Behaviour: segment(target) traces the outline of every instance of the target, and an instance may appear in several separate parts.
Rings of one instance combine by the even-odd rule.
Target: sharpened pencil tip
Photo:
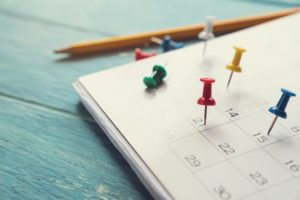
[[[69,48],[61,48],[63,49],[58,49],[54,50],[54,53],[68,53],[69,52]]]
[[[151,42],[161,45],[162,43],[162,39],[155,37],[151,37],[150,40]]]

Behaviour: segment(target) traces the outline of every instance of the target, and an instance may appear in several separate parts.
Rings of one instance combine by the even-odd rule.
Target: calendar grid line
[[[229,123],[230,123],[230,121],[219,124],[213,127],[204,128],[204,129],[200,131],[199,129],[196,128],[193,123],[191,123],[190,119],[189,119],[185,116],[186,115],[180,112],[184,117],[197,131],[201,132],[202,131],[206,131],[211,129],[225,125]],[[203,127],[204,127],[204,125],[200,126]]]
[[[277,186],[278,185],[283,184],[294,179],[297,179],[298,177],[287,169],[286,168],[283,164],[272,155],[265,147],[271,145],[275,143],[278,143],[284,140],[286,140],[290,138],[294,137],[297,135],[292,135],[290,136],[285,138],[281,140],[279,140],[271,144],[268,144],[264,146],[260,146],[260,150],[261,149],[266,153],[276,162],[286,171],[291,175],[291,178],[288,178],[279,182],[280,183],[275,183],[260,190],[261,189],[259,189],[261,193],[265,196],[263,192],[271,188],[273,188]],[[247,133],[244,129],[234,122],[233,122],[238,128],[252,140],[253,140]],[[289,131],[288,129],[287,131]]]
[[[249,194],[239,198],[238,200],[242,200],[247,199],[252,196],[258,195],[259,194],[261,198],[262,198],[266,199],[267,198],[260,193],[253,192]]]
[[[228,123],[241,120],[249,117],[261,112],[265,110],[266,109],[262,108],[254,112],[248,114],[244,114],[244,115],[236,119],[233,119],[229,117],[225,114],[224,115],[224,111],[218,106],[215,107],[225,116],[225,117],[229,119],[229,122]]]
[[[254,140],[258,146],[258,148],[253,149],[249,151],[239,154],[228,159],[226,157],[225,160],[220,162],[221,163],[226,161],[230,162],[235,169],[240,172],[241,175],[247,180],[248,180],[244,175],[231,161],[233,159],[241,156],[248,153],[259,150],[260,149],[264,150],[267,154],[290,174],[292,175],[292,178],[287,179],[284,181],[279,182],[281,183],[275,184],[274,184],[263,189],[257,188],[255,184],[254,186],[259,192],[263,197],[268,199],[262,192],[270,188],[274,187],[279,184],[282,183],[295,179],[299,180],[298,179],[299,177],[294,174],[288,170],[287,170],[285,166],[284,166],[272,155],[265,149],[265,147],[273,144],[278,143],[296,136],[299,134],[295,134],[276,141],[267,145],[263,146],[259,144]],[[249,139],[253,141],[253,140],[247,133],[247,132],[238,125],[237,126],[236,121],[243,119],[241,118],[233,120],[230,120],[232,121],[226,123],[226,124],[231,122],[243,132]],[[242,118],[246,118],[255,114],[263,111],[262,108],[261,110],[251,114],[252,115],[246,115]],[[228,118],[228,116],[218,107],[216,108],[224,115]],[[289,132],[291,131],[285,127],[283,128]],[[206,138],[204,134],[202,134],[205,138]],[[282,126],[283,126],[281,123],[279,124]],[[211,144],[214,146],[216,145]],[[199,132],[202,133],[202,131]]]
[[[171,143],[175,142],[179,140],[199,134],[203,134],[203,132],[219,127],[223,126],[227,124],[229,124],[234,121],[229,121],[219,125],[216,125],[216,126],[201,130],[197,129],[189,119],[187,119],[184,115],[184,117],[196,130],[196,132],[189,135],[181,136],[183,137],[178,137],[175,139],[171,140]],[[280,139],[265,145],[266,146],[272,145],[290,138],[295,136],[300,135],[300,131],[299,133],[288,136],[282,139]],[[236,121],[247,118],[248,117],[252,115],[248,115],[235,120]],[[256,142],[256,141],[251,138],[251,140],[255,141],[255,142],[261,146],[261,144]],[[257,113],[262,112],[262,110],[255,113],[253,113],[253,115]],[[285,127],[285,130],[286,128],[289,133],[290,131],[289,129]],[[227,117],[226,114],[225,116]],[[279,123],[281,124],[280,121]]]
[[[181,113],[188,122],[196,129],[196,133],[190,134],[192,135],[187,135],[180,137],[177,138],[172,140],[172,142],[176,142],[177,141],[185,138],[188,137],[196,135],[200,133],[203,134],[203,132],[219,127],[223,126],[230,123],[244,119],[261,112],[265,110],[262,109],[258,111],[248,115],[244,115],[244,116],[237,119],[231,120],[233,119],[228,118],[228,116],[217,106],[216,106],[221,113],[227,118],[229,119],[229,121],[215,126],[214,127],[210,127],[202,130],[200,130],[194,126],[194,125],[185,115]],[[280,139],[265,145],[266,146],[272,145],[295,136],[298,135],[300,135],[300,132],[296,134],[294,133],[293,132],[291,136],[288,136],[282,139]],[[290,133],[291,131],[284,125],[280,122],[278,123],[283,127]],[[257,141],[253,140],[247,133],[247,136],[251,138],[252,141],[254,141],[261,146],[261,144],[256,142]]]
[[[281,127],[285,129],[289,132],[291,132],[291,130],[285,125],[281,122],[278,122],[278,123]],[[292,134],[297,135],[299,135],[300,133],[296,133],[292,132]]]
[[[209,188],[207,188],[205,184],[200,180],[196,177],[197,182],[199,182],[206,191],[207,189],[207,191],[210,195],[211,197],[212,195],[213,199],[217,200],[216,198],[212,193]],[[186,166],[186,164],[182,161],[180,157],[177,153],[178,152],[174,151],[172,147],[168,144],[167,144],[169,148],[176,156],[183,165]],[[195,176],[194,172],[192,171],[187,167],[187,168],[192,175]]]
[[[257,191],[257,192],[261,193],[259,189],[250,181],[246,178],[242,172],[236,168],[236,167],[231,161],[231,160],[224,155],[219,151],[219,148],[218,150],[212,142],[211,144],[211,141],[203,134],[201,134],[211,146],[218,152],[220,153],[223,158],[224,156],[224,162],[226,161],[230,163],[238,172],[242,177],[254,187]],[[232,122],[230,121],[226,123],[224,124],[229,124]],[[222,111],[220,112],[223,114],[225,114]],[[204,132],[202,131],[200,131],[200,133]],[[261,195],[265,196],[262,194],[261,194]],[[217,109],[219,109],[218,107]],[[215,126],[214,128],[216,128]],[[267,199],[266,197],[265,199]]]
[[[197,123],[192,121],[194,119],[188,117],[188,112],[183,112],[185,106],[178,109],[179,112],[183,117],[196,131],[192,134],[181,136],[167,142],[170,149],[172,150],[183,165],[187,167],[190,173],[197,177],[195,177],[200,183],[209,193],[215,199],[217,198],[213,192],[196,176],[197,173],[204,170],[223,163],[229,163],[241,177],[252,186],[255,192],[251,192],[239,195],[238,199],[242,200],[255,195],[259,195],[263,199],[269,199],[264,192],[285,183],[294,180],[300,181],[299,176],[294,174],[289,170],[265,148],[269,146],[276,144],[294,137],[298,137],[299,133],[295,133],[288,128],[285,124],[279,123],[282,128],[290,134],[282,138],[266,144],[262,144],[257,141],[247,132],[238,124],[238,121],[245,119],[260,113],[265,112],[266,106],[264,106],[256,111],[249,114],[245,114],[241,115],[236,119],[232,118],[226,113],[218,106],[216,106],[217,110],[224,116],[225,116],[224,120],[225,122],[212,127],[204,128],[197,126]],[[278,182],[272,183],[267,185],[262,188],[257,185],[252,181],[249,178],[232,160],[241,156],[261,150],[273,160],[290,175],[283,179]],[[224,159],[202,167],[191,169],[178,153],[173,149],[172,144],[184,139],[196,136],[200,134],[217,153]],[[208,131],[223,126],[231,124],[238,128],[251,141],[253,141],[256,146],[252,149],[243,152],[229,157],[224,154],[214,143],[209,137],[204,134]],[[189,114],[193,114],[192,110]],[[225,117],[229,121],[225,121]],[[201,123],[201,118],[199,120]]]
[[[266,149],[265,150],[265,146],[261,146],[261,149],[264,150],[265,154],[266,153],[275,161],[287,171],[288,171],[288,173],[292,175],[292,176],[296,176],[291,172],[290,171],[291,170],[287,170],[285,166],[279,161]],[[252,140],[253,140],[247,133],[245,130],[235,123],[234,124],[244,133]],[[287,139],[286,137],[285,139]]]
[[[222,163],[228,161],[226,160],[221,160],[223,161],[216,162],[212,164],[206,166],[195,170],[195,172],[196,172],[209,168]],[[259,148],[255,149],[252,149],[248,151],[246,151],[242,153],[235,156],[233,156],[227,159],[230,160],[234,159],[240,156],[242,156],[249,153],[254,152],[259,150]]]
[[[266,192],[266,191],[276,187],[278,186],[294,180],[295,179],[299,178],[297,177],[290,177],[292,178],[285,179],[285,180],[278,183],[276,183],[270,186],[266,187],[265,188],[260,190],[262,194],[263,193]],[[249,197],[253,195],[255,195],[258,193],[254,193],[254,192],[250,194],[243,197],[239,198],[239,200],[242,200]],[[266,197],[268,200],[269,198]],[[262,196],[264,197],[266,196]]]
[[[230,160],[231,160],[247,154],[253,152],[260,150],[261,150],[260,145],[258,148],[252,149],[248,151],[246,151],[237,155],[233,156],[227,159]],[[225,160],[219,161],[212,164],[208,165],[204,167],[198,168],[200,169],[195,169],[194,173],[195,172],[198,172],[202,170],[207,169],[214,166],[222,163],[227,161],[226,158]],[[288,140],[289,139],[298,136],[296,135],[292,135],[290,136],[285,138],[271,143],[265,145],[266,147],[280,142],[284,140]],[[204,137],[201,132],[198,133],[191,135],[183,137],[180,138],[183,139],[189,137],[190,137],[201,134],[201,136],[203,136]],[[168,141],[168,146],[169,145],[178,141],[178,140],[173,141],[169,142]],[[170,148],[172,148],[171,146]],[[298,175],[297,176],[298,178]]]
[[[178,152],[174,151],[172,147],[168,144],[168,145],[171,150],[176,156],[185,167],[186,165],[187,164],[183,162],[181,158],[177,153]],[[214,199],[216,199],[216,198],[212,193],[205,185],[206,184],[203,184],[199,178],[195,177],[200,184],[205,187],[205,189],[209,191],[210,195],[213,196]],[[226,159],[226,158],[224,155],[225,160],[223,160],[217,163],[215,163],[209,166],[211,167],[216,165],[219,164],[227,162],[229,162],[230,159],[233,159],[231,158]],[[203,168],[193,171],[188,167],[187,167],[189,171],[189,172],[193,174],[194,177],[197,172],[207,168],[210,168],[208,167]],[[249,197],[249,196],[257,194],[257,191],[253,192],[252,192],[241,197],[238,199],[243,199]],[[221,153],[220,153],[217,149],[218,153],[223,154]],[[261,194],[262,196],[264,195],[262,194]],[[247,178],[246,180],[248,181]],[[243,178],[245,178],[244,176]]]
[[[293,133],[289,136],[285,137],[282,139],[280,139],[265,145],[262,145],[249,136],[245,130],[241,128],[238,124],[236,124],[236,121],[238,121],[242,119],[244,119],[256,114],[265,111],[262,109],[258,111],[249,115],[241,117],[238,119],[236,119],[226,123],[227,124],[231,122],[234,124],[241,130],[253,141],[261,147],[266,146],[264,147],[269,146],[270,146],[270,145],[278,143],[291,138],[300,134],[300,133],[294,134],[296,133]],[[290,133],[291,131],[283,124],[279,122],[280,126],[284,128],[285,129]],[[228,117],[222,110],[221,111],[217,105],[218,110],[226,117],[228,118]],[[244,154],[243,152],[242,154],[236,155],[238,156]],[[215,128],[214,126],[213,128]]]
[[[265,192],[266,192],[266,191],[278,186],[286,183],[291,181],[295,179],[297,179],[297,177],[293,177],[286,179],[282,181],[266,187],[260,191]]]
[[[209,130],[212,129],[223,126],[227,124],[233,123],[239,128],[241,128],[232,121],[229,121],[223,124],[205,129],[201,131],[194,126],[191,121],[184,116],[184,117],[196,130],[196,132],[192,134],[183,136],[172,140],[168,143],[174,143],[180,140],[197,135],[201,134],[204,138],[206,136],[202,133]],[[247,134],[246,133],[247,137],[248,137],[257,144],[258,144],[258,147],[231,157],[227,159],[233,159],[246,154],[259,150],[263,145],[254,140]],[[299,134],[295,134],[284,138],[264,145],[266,147],[289,139],[298,135]],[[195,170],[196,171],[200,171],[200,170],[208,168],[226,161],[227,160],[223,160],[223,161],[216,162],[205,167]],[[252,115],[247,115],[233,121],[237,121],[248,117]],[[261,112],[264,110],[260,110],[252,114],[253,115],[257,113]],[[227,117],[229,117],[228,116],[224,114],[220,109],[219,111]],[[214,146],[216,145],[209,143]],[[219,151],[217,148],[216,150],[219,152]],[[243,130],[242,130],[243,132],[245,131]]]
[[[190,135],[187,135],[180,137],[177,138],[172,140],[172,142],[173,142],[186,138],[184,137],[189,137],[212,129],[226,125],[231,123],[232,121],[230,118],[229,121],[225,122],[221,124],[219,124],[213,127],[206,128],[202,130],[200,130],[194,126],[194,125],[190,120],[190,119],[186,117],[183,113],[179,111],[179,113],[181,113],[185,119],[186,120],[195,128],[197,132]],[[251,114],[251,115],[244,116],[239,118],[240,119],[236,119],[236,120],[240,120],[248,117],[257,113],[261,112],[263,110],[260,110],[256,112]],[[224,114],[219,108],[218,110],[223,114]],[[226,116],[225,114],[226,118],[229,118]]]
[[[237,170],[242,177],[246,180],[256,189],[259,194],[261,194],[264,199],[268,199],[265,195],[260,188],[259,188],[247,178],[245,174],[230,160],[234,158],[230,158],[229,160],[228,158],[228,162],[230,162],[230,163],[235,169],[236,170]],[[221,111],[219,107],[216,108],[224,115],[228,118],[228,117],[222,110]],[[235,125],[235,122],[234,121],[230,121],[231,123]],[[258,148],[252,149],[253,150],[259,150],[259,145]],[[237,157],[241,156],[240,155],[240,154],[236,156]],[[252,115],[247,115],[250,116]]]
[[[207,140],[225,159],[223,162],[227,162],[231,164],[231,166],[233,166],[238,173],[248,182],[257,190],[257,192],[261,193],[261,191],[256,187],[258,186],[255,186],[252,182],[248,180],[242,172],[233,164],[231,160],[233,158],[228,158],[219,151],[215,146],[216,145],[214,145],[210,142],[208,138],[205,137],[207,136],[204,136]],[[262,195],[264,196],[263,193]],[[265,199],[267,199],[266,197]]]

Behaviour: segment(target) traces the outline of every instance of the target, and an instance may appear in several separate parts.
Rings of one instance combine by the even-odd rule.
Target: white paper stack
[[[266,134],[274,115],[268,112],[269,106],[275,106],[281,94],[280,88],[286,88],[300,95],[300,27],[300,15],[297,14],[218,38],[209,41],[205,57],[202,56],[202,43],[122,66],[81,77],[74,85],[83,103],[113,143],[126,159],[146,187],[156,199],[220,199],[224,200],[231,199],[300,199],[300,117],[300,101],[298,97],[291,98],[286,110],[288,119],[278,119],[270,136]],[[213,96],[217,103],[215,107],[209,107],[207,126],[203,125],[203,107],[197,104],[197,100],[202,94],[202,87],[201,77],[210,77],[216,80],[213,86]],[[168,74],[161,86],[148,91],[142,81],[144,77],[151,75],[153,64],[165,65]],[[246,49],[241,61],[242,73],[234,73],[229,90],[225,87],[230,74],[224,67],[231,62],[235,51],[232,47],[236,45]]]

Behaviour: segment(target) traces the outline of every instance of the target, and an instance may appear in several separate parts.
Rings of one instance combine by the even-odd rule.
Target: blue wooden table
[[[158,29],[196,23],[203,21],[205,15],[214,15],[221,19],[256,14],[268,11],[272,11],[299,5],[296,1],[240,0],[180,0],[176,1],[168,0],[154,0],[150,1],[132,0],[43,0],[0,0],[0,149],[0,199],[151,199],[150,195],[143,186],[129,166],[81,104],[71,85],[79,76],[133,61],[133,50],[95,56],[90,56],[70,59],[60,55],[56,55],[51,52],[57,48],[73,42],[110,36]]]

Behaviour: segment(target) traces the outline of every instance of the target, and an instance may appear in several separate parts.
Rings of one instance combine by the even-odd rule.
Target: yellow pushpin
[[[228,88],[232,78],[233,72],[236,72],[241,73],[242,71],[240,64],[240,62],[242,55],[246,50],[240,47],[236,47],[236,45],[234,48],[236,51],[233,59],[231,64],[228,64],[226,67],[226,69],[230,70],[231,72],[227,85],[227,89]]]

